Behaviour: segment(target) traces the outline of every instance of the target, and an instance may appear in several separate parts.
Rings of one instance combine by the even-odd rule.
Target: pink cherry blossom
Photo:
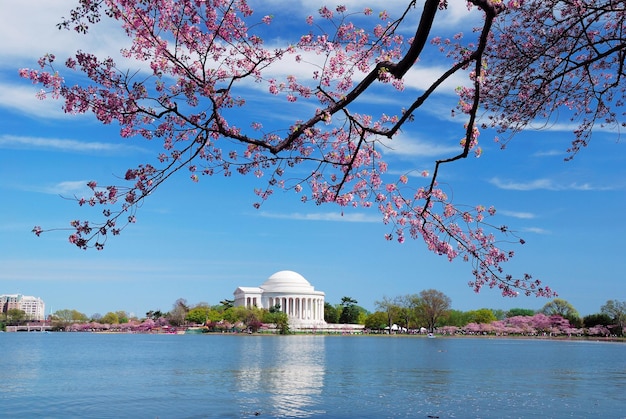
[[[318,18],[306,17],[301,34],[281,47],[265,47],[264,37],[276,22],[272,14],[256,14],[245,0],[199,2],[190,0],[100,1],[78,0],[78,5],[61,26],[89,36],[89,29],[105,12],[125,30],[130,42],[122,55],[149,70],[141,80],[119,69],[113,59],[82,51],[66,59],[64,69],[58,68],[55,55],[47,54],[39,60],[37,69],[20,69],[19,75],[42,88],[37,97],[62,98],[64,110],[71,114],[92,113],[102,124],[118,124],[121,138],[136,137],[159,142],[163,148],[156,154],[161,166],[146,164],[128,169],[123,177],[127,184],[102,187],[90,181],[93,197],[78,200],[79,204],[105,205],[104,223],[72,222],[69,241],[80,248],[103,248],[108,232],[118,236],[125,226],[118,219],[134,224],[139,205],[176,171],[189,169],[192,181],[199,182],[199,175],[251,175],[267,179],[267,187],[255,189],[257,208],[278,189],[295,189],[303,202],[379,209],[381,220],[391,228],[384,239],[402,242],[409,238],[422,240],[434,254],[468,262],[473,276],[470,287],[479,292],[484,286],[498,289],[504,296],[527,295],[552,296],[556,293],[529,274],[513,276],[502,267],[515,253],[499,243],[524,242],[509,229],[488,221],[497,214],[495,208],[455,203],[440,187],[437,180],[445,165],[483,152],[477,144],[481,129],[491,127],[514,134],[534,120],[548,120],[564,109],[580,122],[569,150],[572,156],[589,142],[594,125],[613,129],[624,123],[623,36],[624,9],[613,2],[599,4],[591,0],[564,3],[558,0],[469,0],[468,5],[481,25],[474,31],[443,38],[431,24],[437,15],[448,13],[446,0],[426,0],[418,6],[411,2],[397,17],[384,10],[349,11],[345,6],[318,8]],[[464,122],[458,152],[434,162],[430,170],[412,169],[422,177],[393,177],[378,144],[382,137],[392,142],[434,92],[454,75],[466,77],[466,84],[460,87],[451,113]],[[390,95],[404,91],[404,78],[428,47],[449,63],[438,79],[411,102],[385,113],[362,115],[356,105],[371,89],[384,89]],[[249,79],[272,97],[283,99],[290,106],[306,106],[314,111],[286,124],[282,130],[264,131],[262,122],[249,119],[244,79]],[[289,59],[310,77],[276,76],[271,67]],[[323,57],[324,66],[307,71],[308,56]],[[72,75],[71,80],[87,80],[71,85],[62,75]],[[35,226],[33,232],[38,235],[46,230]]]

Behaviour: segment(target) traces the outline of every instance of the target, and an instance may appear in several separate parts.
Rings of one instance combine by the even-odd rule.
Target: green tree
[[[241,321],[243,324],[248,316],[248,309],[243,306],[235,306],[225,310],[223,313],[223,319],[227,321],[232,324],[235,324]]]
[[[224,320],[234,325],[241,323],[248,330],[252,332],[257,332],[262,325],[264,319],[270,314],[268,310],[261,309],[257,307],[248,308],[243,306],[234,306],[223,311],[222,316]],[[279,313],[271,313],[276,315],[276,320],[281,320]]]
[[[256,307],[252,307],[247,310],[246,316],[244,320],[244,324],[248,331],[255,333],[259,330],[262,325],[263,310]]]
[[[269,312],[272,313],[278,313],[282,311],[280,303],[276,303],[275,305],[269,308]]]
[[[454,310],[452,309],[447,311],[445,315],[441,317],[440,322],[441,325],[454,326],[459,327],[463,327],[467,325],[467,324],[471,322],[471,316],[469,312],[459,311],[461,310]]]
[[[507,311],[500,309],[491,309],[497,321],[498,320],[504,320],[507,316]]]
[[[387,313],[380,311],[376,311],[366,317],[364,324],[365,328],[370,329],[381,330],[385,328],[388,323],[388,317]]]
[[[128,323],[129,321],[129,315],[126,311],[122,310],[118,310],[120,311],[116,311],[116,315],[118,316],[119,322],[120,323]]]
[[[164,317],[164,313],[161,312],[161,310],[151,310],[147,312],[146,313],[146,318],[149,319],[156,320],[162,317]]]
[[[67,327],[71,324],[81,322],[86,322],[90,319],[84,314],[76,310],[72,309],[62,309],[56,311],[52,314],[52,318],[53,326],[57,329],[63,329]]]
[[[102,317],[101,322],[105,324],[119,324],[120,322],[117,313],[113,312],[108,312]]]
[[[556,298],[551,301],[545,304],[540,311],[542,313],[549,316],[552,315],[559,315],[564,318],[570,321],[571,325],[577,326],[582,325],[582,321],[580,320],[580,316],[576,309],[567,300]]]
[[[408,295],[400,296],[395,299],[399,307],[398,317],[401,319],[397,323],[407,328],[407,329],[411,329],[411,326],[417,327],[416,308],[420,302],[420,297],[415,294],[410,294]]]
[[[478,323],[487,324],[497,320],[496,316],[491,309],[483,308],[482,309],[469,311],[468,313],[470,320],[471,318],[470,322],[474,323]]]
[[[324,306],[324,319],[327,323],[334,324],[339,323],[339,312],[336,307],[325,301]]]
[[[220,300],[220,304],[223,308],[225,310],[234,306],[234,300],[225,299],[221,301]]]
[[[611,329],[613,333],[617,334],[618,336],[622,336],[624,332],[624,328],[626,327],[626,301],[608,300],[605,305],[601,306],[601,313],[608,315],[611,319],[612,323],[615,327]]]
[[[423,320],[426,324],[429,331],[432,332],[437,324],[437,321],[447,313],[451,305],[451,299],[443,293],[433,289],[421,291],[419,295],[420,298],[419,303],[416,307],[416,311],[417,317]]]
[[[289,334],[290,330],[289,329],[288,319],[288,315],[280,310],[280,307],[273,306],[270,310],[265,312],[262,318],[263,323],[270,323],[275,325],[280,334]]]
[[[86,315],[76,310],[62,309],[57,311],[53,313],[53,317],[54,317],[60,321],[67,323],[67,324],[77,322],[86,322],[90,319]]]
[[[600,325],[603,326],[607,326],[612,323],[612,319],[608,314],[604,313],[597,313],[595,314],[588,315],[583,318],[583,322],[584,326],[588,328]]]
[[[401,308],[395,299],[392,299],[386,296],[383,296],[382,300],[375,302],[375,307],[381,312],[385,314],[386,320],[386,326],[390,329],[388,329],[391,334],[391,329],[396,319],[399,315]]]
[[[345,296],[342,298],[341,305],[342,309],[339,318],[339,323],[344,324],[358,324],[359,316],[360,311],[357,305],[358,301],[349,297]]]
[[[289,334],[290,332],[289,324],[288,319],[288,315],[285,313],[276,313],[279,315],[275,322],[277,328],[280,334],[285,335]]]
[[[517,308],[511,308],[506,314],[507,318],[519,316],[532,316],[536,314],[536,311],[531,309]]]
[[[357,324],[359,324],[363,325],[367,317],[370,313],[364,308],[360,306],[357,306],[358,311]]]
[[[6,315],[6,320],[8,325],[18,325],[26,319],[26,312],[20,309],[14,308],[7,310]]]
[[[200,304],[190,309],[186,316],[186,321],[196,324],[205,324],[207,321],[212,320],[211,317],[212,310],[210,306],[204,304]]]
[[[549,316],[552,315],[559,315],[565,318],[566,316],[574,314],[578,316],[578,313],[574,307],[570,303],[563,299],[556,298],[544,305],[540,311],[542,313]]]

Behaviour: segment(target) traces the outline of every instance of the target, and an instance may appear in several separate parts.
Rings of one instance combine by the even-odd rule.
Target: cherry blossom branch
[[[322,32],[310,32],[283,49],[267,49],[254,26],[271,24],[272,16],[252,19],[252,11],[245,0],[210,2],[177,1],[173,2],[110,0],[101,1],[79,0],[79,6],[63,25],[85,32],[104,12],[121,23],[133,42],[123,56],[149,64],[152,74],[139,81],[139,73],[119,72],[111,59],[99,60],[87,53],[79,53],[65,65],[88,75],[91,86],[67,86],[54,69],[52,55],[41,62],[41,70],[24,70],[21,75],[48,88],[50,94],[65,98],[64,110],[74,113],[93,112],[102,123],[120,122],[122,137],[139,136],[164,141],[158,169],[147,164],[127,172],[126,180],[137,182],[127,189],[101,189],[92,184],[94,203],[110,204],[125,199],[119,213],[109,212],[101,233],[120,230],[114,225],[122,213],[131,214],[155,188],[185,167],[196,182],[199,174],[231,173],[232,168],[243,175],[268,176],[267,186],[254,192],[264,201],[277,189],[303,191],[300,200],[367,208],[377,206],[384,222],[394,226],[387,239],[421,238],[434,253],[473,262],[473,288],[498,287],[504,295],[515,295],[515,289],[539,295],[554,294],[529,275],[516,279],[504,273],[502,266],[514,253],[502,250],[493,233],[508,236],[511,231],[484,221],[496,211],[479,205],[466,210],[455,204],[437,185],[442,166],[481,152],[477,145],[479,116],[488,115],[495,125],[513,132],[529,123],[567,106],[582,121],[577,137],[582,143],[595,124],[616,124],[624,115],[615,111],[623,101],[624,49],[620,23],[625,11],[608,2],[545,0],[473,0],[469,3],[482,11],[483,19],[476,41],[464,44],[460,36],[444,45],[435,37],[430,42],[454,62],[426,90],[408,100],[405,110],[395,108],[376,117],[354,112],[365,92],[388,86],[402,92],[403,80],[424,53],[437,13],[446,6],[446,0],[425,0],[417,24],[408,31],[403,27],[418,2],[410,0],[398,19],[390,19],[384,10],[378,17],[382,23],[363,29],[347,18],[372,15],[372,10],[348,14],[344,6],[318,9],[320,22],[309,16],[306,22]],[[393,139],[450,76],[467,71],[469,85],[458,89],[459,109],[466,119],[460,152],[435,161],[431,178],[416,189],[405,174],[395,180],[378,149],[381,137]],[[266,130],[261,123],[246,114],[246,99],[252,90],[240,80],[252,80],[277,99],[314,105],[316,110],[286,126]],[[287,58],[312,66],[311,78],[303,82],[292,75],[283,77],[272,74],[272,65]],[[90,224],[76,222],[73,243],[81,246],[100,239]],[[300,164],[307,164],[308,174],[285,180],[285,172]]]

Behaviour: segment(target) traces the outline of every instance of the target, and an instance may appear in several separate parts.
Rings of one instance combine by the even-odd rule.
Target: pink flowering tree
[[[587,329],[587,334],[591,336],[609,336],[610,332],[610,330],[605,326],[601,325],[597,325]]]
[[[59,62],[52,53],[41,58],[38,69],[21,69],[22,76],[43,87],[40,97],[62,98],[65,112],[73,114],[91,113],[104,124],[119,123],[121,138],[137,137],[162,143],[157,163],[143,163],[126,171],[123,184],[102,186],[90,181],[92,197],[77,198],[79,205],[103,205],[103,220],[72,220],[69,241],[78,247],[102,249],[108,237],[120,234],[125,227],[135,222],[137,207],[176,172],[186,172],[194,183],[204,176],[242,174],[266,179],[256,191],[257,208],[277,190],[295,190],[303,202],[378,209],[382,222],[389,226],[388,240],[422,239],[435,254],[469,262],[474,276],[469,285],[478,292],[484,286],[499,288],[505,297],[522,293],[551,297],[555,293],[529,274],[513,276],[501,266],[514,255],[512,250],[500,247],[500,243],[523,242],[506,227],[488,223],[496,209],[478,203],[467,207],[456,204],[438,185],[439,172],[448,164],[481,153],[478,141],[481,129],[494,127],[506,134],[501,141],[503,147],[513,134],[537,119],[549,120],[554,113],[565,111],[580,126],[572,133],[571,155],[587,144],[593,127],[623,125],[624,70],[623,3],[605,0],[470,0],[466,3],[481,22],[474,33],[446,38],[432,32],[435,16],[447,13],[448,0],[406,1],[406,8],[396,15],[370,9],[320,8],[315,16],[307,17],[299,38],[286,40],[283,46],[266,45],[274,24],[272,14],[256,14],[245,0],[78,0],[78,5],[59,26],[85,34],[104,17],[115,20],[126,32],[130,43],[122,52],[125,60],[136,62],[136,69],[123,69],[112,59],[81,51]],[[433,162],[432,170],[421,177],[391,174],[381,152],[453,75],[467,80],[450,108],[463,125],[458,152]],[[394,95],[402,93],[408,71],[417,65],[426,50],[438,50],[449,65],[428,88],[407,97],[405,106],[363,110],[363,96],[373,91]],[[295,118],[279,128],[248,113],[248,96],[260,89],[266,92],[268,104],[279,99],[293,106]],[[273,68],[285,62],[307,76],[282,75]],[[38,236],[45,230],[38,226],[33,229]],[[65,79],[81,80],[74,85]]]

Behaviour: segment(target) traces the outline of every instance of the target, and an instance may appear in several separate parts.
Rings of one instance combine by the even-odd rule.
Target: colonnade
[[[268,297],[269,307],[280,306],[280,310],[285,313],[290,317],[299,320],[324,320],[324,302],[323,298],[287,296],[282,297]]]

